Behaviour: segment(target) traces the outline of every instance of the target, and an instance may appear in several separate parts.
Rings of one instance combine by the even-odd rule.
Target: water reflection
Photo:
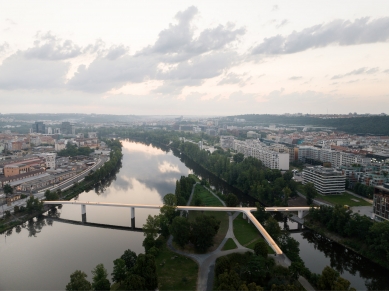
[[[381,290],[386,289],[389,285],[389,279],[387,276],[387,270],[379,265],[374,263],[354,252],[340,245],[317,233],[310,231],[306,231],[302,233],[302,237],[313,246],[315,250],[319,250],[325,257],[329,259],[329,265],[341,274],[351,275],[355,278],[365,279],[364,285],[362,289],[365,287],[371,290]],[[357,287],[361,289],[361,286]]]

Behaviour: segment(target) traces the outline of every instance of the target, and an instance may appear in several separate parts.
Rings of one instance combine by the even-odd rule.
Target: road
[[[109,157],[105,156],[101,156],[97,162],[93,166],[88,168],[82,172],[76,175],[71,178],[60,183],[40,190],[41,191],[32,195],[40,200],[44,199],[44,191],[49,190],[54,191],[60,189],[65,190],[73,186],[77,182],[81,181],[88,175],[91,170],[95,170],[101,167],[105,162],[109,160]],[[18,200],[11,203],[11,205],[9,206],[5,204],[0,207],[0,217],[4,216],[3,215],[3,211],[9,211],[13,212],[15,206],[25,206],[28,198]]]

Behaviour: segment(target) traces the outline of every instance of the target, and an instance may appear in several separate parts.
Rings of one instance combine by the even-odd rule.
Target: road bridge
[[[281,255],[283,252],[278,246],[260,223],[256,219],[251,212],[258,209],[255,207],[215,207],[193,206],[176,206],[177,210],[194,211],[214,211],[235,212],[239,212],[243,213],[244,217],[248,219],[249,223],[251,221],[259,231],[267,242],[277,255]],[[118,203],[79,201],[44,201],[43,203],[47,205],[69,204],[74,205],[80,205],[81,209],[82,221],[86,223],[86,206],[101,206],[120,207],[131,208],[131,228],[135,230],[135,208],[158,209],[162,208],[163,205],[132,204]],[[309,207],[269,207],[264,209],[267,211],[297,211],[302,217],[302,212],[309,210]]]

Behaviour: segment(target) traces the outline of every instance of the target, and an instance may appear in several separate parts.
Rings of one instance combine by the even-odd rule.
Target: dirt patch
[[[307,204],[306,199],[303,198],[299,196],[298,197],[289,199],[288,202],[288,206],[291,207],[307,206]]]

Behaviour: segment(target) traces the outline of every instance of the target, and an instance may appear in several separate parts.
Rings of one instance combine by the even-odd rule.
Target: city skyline
[[[173,1],[156,3],[104,2],[40,2],[40,6],[30,2],[5,2],[0,13],[0,28],[3,36],[0,42],[0,79],[1,113],[24,112],[61,112],[158,115],[162,114],[211,115],[264,114],[302,113],[323,114],[336,114],[352,112],[377,114],[385,111],[389,103],[389,94],[386,87],[389,80],[389,60],[385,57],[389,48],[389,30],[388,3],[380,0],[374,4],[330,1],[326,5],[305,1],[294,3],[280,1],[269,3],[255,3],[248,1],[236,3]]]

